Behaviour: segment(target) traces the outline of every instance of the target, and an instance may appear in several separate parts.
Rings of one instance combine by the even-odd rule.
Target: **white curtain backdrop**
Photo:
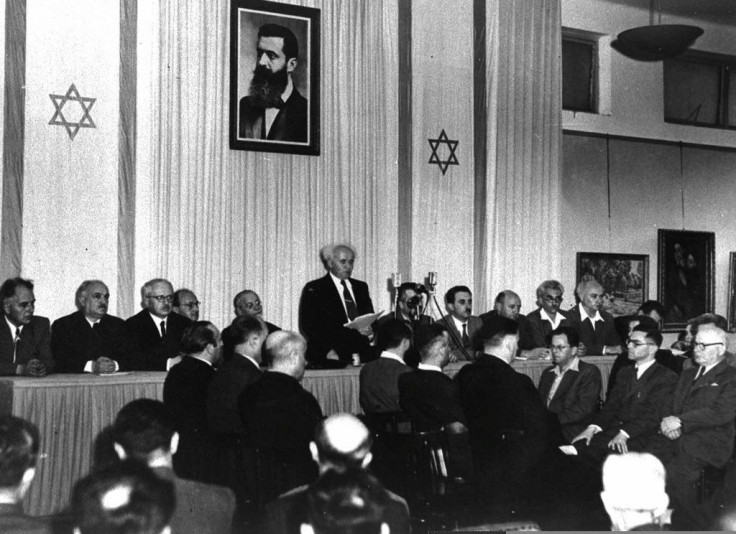
[[[561,25],[559,0],[495,0],[488,2],[486,8],[487,100],[488,104],[487,193],[486,209],[488,230],[483,250],[485,271],[477,274],[483,294],[493,295],[504,289],[513,289],[521,295],[525,314],[535,308],[535,289],[542,280],[559,277],[561,261],[575,261],[560,250],[559,221],[561,126]],[[568,288],[568,298],[572,298],[572,288]]]
[[[350,241],[358,251],[354,277],[368,281],[377,309],[389,306],[386,280],[396,265],[398,66],[396,1],[340,0],[301,3],[321,10],[321,156],[316,157],[228,150],[229,76],[229,1],[187,2],[164,0],[139,7],[138,104],[138,142],[135,249],[137,286],[156,275],[169,278],[176,287],[191,287],[203,303],[201,315],[222,327],[232,319],[232,296],[243,288],[252,288],[260,294],[268,321],[296,330],[299,295],[305,282],[324,273],[317,255],[320,246],[335,241]]]

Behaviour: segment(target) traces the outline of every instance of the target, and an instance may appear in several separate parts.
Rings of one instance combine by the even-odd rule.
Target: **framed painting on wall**
[[[733,332],[736,327],[736,252],[730,252],[729,259],[729,285],[728,296],[729,296],[727,313],[728,319],[728,331]]]
[[[715,252],[715,234],[711,232],[702,232],[659,229],[658,234],[658,299],[666,308],[663,331],[670,332],[684,330],[688,320],[706,312],[714,312]]]
[[[595,279],[603,286],[605,293],[602,308],[614,316],[633,315],[636,311],[648,298],[649,255],[606,253],[578,252],[576,264],[576,279],[578,283],[584,280]]]
[[[320,84],[319,80],[320,36],[320,9],[259,0],[231,0],[230,57],[230,149],[316,155],[320,154]]]

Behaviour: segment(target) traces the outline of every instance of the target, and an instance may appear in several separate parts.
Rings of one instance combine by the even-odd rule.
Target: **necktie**
[[[98,330],[99,328],[99,321],[93,323],[92,328],[94,330]]]
[[[343,297],[346,307],[348,319],[351,321],[357,317],[357,307],[347,286],[345,280],[341,280],[341,284],[343,288]]]
[[[16,328],[14,342],[14,346],[13,363],[16,363],[17,355],[17,347],[20,341],[21,330],[20,328]]]
[[[704,369],[704,367],[700,365],[694,379],[693,378],[693,382],[698,380],[699,377],[702,376]]]
[[[463,323],[462,326],[462,343],[465,348],[469,345],[469,337],[467,333],[467,323]]]
[[[165,321],[161,321],[160,325],[161,327],[161,336],[163,339],[166,335],[166,323]]]

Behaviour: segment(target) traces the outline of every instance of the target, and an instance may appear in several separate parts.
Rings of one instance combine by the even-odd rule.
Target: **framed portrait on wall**
[[[635,314],[636,310],[648,299],[649,255],[606,253],[578,252],[576,259],[576,279],[578,283],[583,280],[594,279],[600,283],[605,292],[602,308],[615,317]]]
[[[715,234],[711,232],[703,232],[659,229],[658,234],[658,299],[666,308],[663,331],[668,332],[683,330],[688,320],[706,312],[712,313],[714,309],[715,257]]]
[[[311,8],[260,0],[231,0],[230,81],[230,149],[316,155],[320,154],[320,85],[319,81],[320,49],[320,9]]]
[[[733,332],[736,327],[736,252],[730,252],[729,259],[729,266],[728,305],[727,309],[728,323],[728,331]]]

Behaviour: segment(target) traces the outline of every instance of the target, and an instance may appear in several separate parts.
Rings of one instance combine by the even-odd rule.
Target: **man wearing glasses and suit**
[[[172,284],[164,279],[154,279],[145,283],[141,288],[142,306],[143,310],[126,320],[126,325],[133,347],[133,353],[130,357],[129,368],[133,370],[158,371],[167,371],[174,362],[169,361],[178,356],[184,331],[192,324],[191,320],[178,314],[172,312],[173,308],[174,292]]]

